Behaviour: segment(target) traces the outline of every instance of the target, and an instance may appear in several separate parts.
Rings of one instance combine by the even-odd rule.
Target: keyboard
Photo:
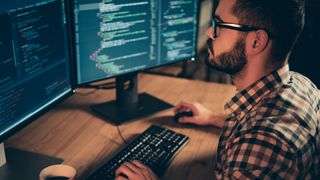
[[[183,147],[188,143],[189,139],[188,137],[182,134],[173,131],[163,127],[152,125],[130,143],[122,150],[118,153],[110,160],[99,168],[86,179],[91,180],[114,180],[115,176],[115,172],[121,164],[125,162],[129,162],[134,160],[138,160],[153,170],[154,173],[161,177],[166,169],[169,165],[172,160]]]

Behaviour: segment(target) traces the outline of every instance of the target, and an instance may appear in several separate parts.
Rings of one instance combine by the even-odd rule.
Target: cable
[[[115,82],[106,82],[108,83],[98,84],[97,85],[89,84],[82,85],[80,86],[84,88],[88,88],[103,89],[114,89],[116,85],[115,86]]]
[[[76,93],[82,96],[87,96],[92,94],[99,90],[100,89],[95,89],[89,92],[85,93],[83,93],[78,92]]]
[[[105,89],[114,89],[115,87],[115,82],[110,82],[106,83],[97,85],[88,84],[82,85],[79,86],[82,88],[91,88],[95,89],[91,91],[86,93],[77,93],[82,96],[86,96],[90,95],[94,93],[98,90]]]
[[[124,138],[121,133],[120,128],[119,126],[116,126],[118,131],[118,133],[123,142],[127,145],[128,145],[128,143]]]

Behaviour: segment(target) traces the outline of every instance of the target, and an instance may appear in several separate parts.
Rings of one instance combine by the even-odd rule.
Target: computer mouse
[[[45,177],[45,179],[43,180],[69,180],[70,178],[69,177],[61,176],[48,176],[50,177]]]
[[[174,120],[175,122],[179,122],[179,119],[182,117],[192,117],[193,115],[194,114],[190,111],[182,111],[184,112],[180,112],[174,115]]]

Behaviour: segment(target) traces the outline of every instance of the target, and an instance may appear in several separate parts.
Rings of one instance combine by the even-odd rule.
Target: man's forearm
[[[225,119],[227,118],[227,115],[225,114],[214,114],[216,115],[212,115],[210,123],[210,125],[221,128],[223,127]]]

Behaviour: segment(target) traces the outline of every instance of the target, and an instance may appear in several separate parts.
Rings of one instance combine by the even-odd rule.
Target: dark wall
[[[306,18],[305,27],[299,40],[295,48],[294,49],[289,62],[290,64],[291,70],[298,72],[305,75],[310,79],[316,84],[319,89],[320,87],[320,4],[319,0],[306,0]]]

